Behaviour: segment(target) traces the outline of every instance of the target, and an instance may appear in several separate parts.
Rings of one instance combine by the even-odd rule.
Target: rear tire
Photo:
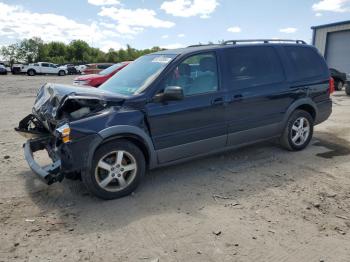
[[[36,73],[35,70],[31,69],[30,68],[27,72],[28,75],[31,76],[35,76]]]
[[[344,85],[342,81],[337,81],[336,86],[335,84],[335,88],[337,91],[341,91],[342,90]]]
[[[349,85],[347,85],[345,90],[346,94],[350,96],[350,83],[347,84]]]
[[[309,144],[311,140],[313,135],[313,131],[314,121],[311,115],[307,112],[303,110],[295,110],[291,115],[288,120],[285,128],[283,133],[281,137],[281,142],[282,146],[288,150],[293,151],[299,151],[305,148]]]
[[[91,170],[87,172],[82,173],[82,180],[90,192],[97,197],[107,200],[119,198],[130,194],[137,188],[145,173],[145,158],[141,150],[134,144],[127,140],[121,139],[108,142],[99,147],[94,154]]]

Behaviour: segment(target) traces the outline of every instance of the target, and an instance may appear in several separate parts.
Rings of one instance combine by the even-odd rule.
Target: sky
[[[10,44],[25,38],[39,37],[46,41],[61,41],[67,43],[75,39],[81,39],[86,41],[91,45],[106,51],[110,48],[118,49],[123,48],[128,44],[135,48],[142,49],[157,46],[165,48],[176,48],[198,43],[217,42],[223,40],[268,38],[301,39],[310,43],[312,38],[311,26],[341,21],[350,20],[350,0],[200,0],[59,0],[8,0],[0,0],[0,46]]]

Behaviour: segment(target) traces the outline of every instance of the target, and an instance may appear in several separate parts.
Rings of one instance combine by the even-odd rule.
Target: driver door
[[[210,52],[208,53],[196,54],[185,59],[165,78],[159,89],[161,93],[166,86],[180,86],[184,91],[185,99],[174,101],[151,102],[146,105],[147,117],[150,126],[151,134],[158,156],[159,163],[164,163],[203,154],[223,148],[226,144],[227,137],[225,119],[224,93],[220,88],[216,52]]]
[[[50,65],[49,69],[49,73],[52,74],[57,74],[58,73],[58,69],[56,65],[52,64],[48,64]]]

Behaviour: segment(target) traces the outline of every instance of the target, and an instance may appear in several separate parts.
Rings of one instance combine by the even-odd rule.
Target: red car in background
[[[86,64],[84,69],[81,72],[81,73],[86,75],[89,74],[96,74],[105,69],[113,65],[113,63],[96,63],[94,64]]]
[[[97,74],[83,75],[76,78],[74,80],[73,84],[76,85],[88,86],[97,87],[104,83],[106,81],[123,68],[128,65],[131,61],[126,61],[124,62],[118,63],[111,66],[103,70]]]

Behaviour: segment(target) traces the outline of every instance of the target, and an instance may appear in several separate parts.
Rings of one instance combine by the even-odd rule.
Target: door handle
[[[223,105],[224,103],[224,98],[216,98],[212,100],[212,105]]]

